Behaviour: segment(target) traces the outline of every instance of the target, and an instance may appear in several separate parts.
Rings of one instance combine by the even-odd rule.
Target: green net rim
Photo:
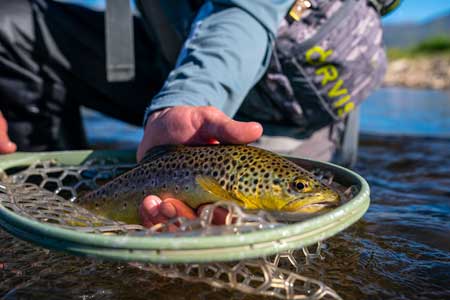
[[[30,220],[7,209],[0,203],[0,226],[15,236],[48,248],[70,252],[74,254],[112,260],[160,263],[181,263],[226,261],[253,258],[274,254],[281,251],[309,246],[332,236],[343,230],[361,218],[368,209],[370,202],[370,190],[367,181],[356,173],[348,169],[329,163],[289,157],[289,159],[323,169],[331,170],[340,183],[359,186],[359,192],[348,202],[331,211],[302,222],[238,235],[193,237],[183,237],[151,236],[147,237],[125,236],[112,236],[81,232],[63,228],[50,224]],[[13,167],[25,166],[40,160],[56,159],[61,163],[71,165],[77,165],[89,159],[98,158],[114,157],[122,161],[134,162],[134,151],[101,151],[86,150],[80,151],[45,152],[39,153],[18,153],[0,156],[0,171]]]

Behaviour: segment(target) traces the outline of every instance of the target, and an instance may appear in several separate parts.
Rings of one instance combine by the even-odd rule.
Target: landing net
[[[101,217],[73,203],[77,196],[94,189],[133,166],[113,159],[88,159],[80,165],[66,165],[54,160],[37,161],[26,168],[4,177],[0,184],[0,226],[17,237],[47,247],[90,257],[126,261],[131,266],[167,277],[206,283],[214,287],[234,289],[246,293],[275,297],[281,299],[318,299],[327,298],[340,299],[336,293],[320,281],[302,276],[301,269],[315,259],[320,259],[321,241],[355,222],[367,210],[368,196],[363,194],[365,186],[351,180],[351,174],[339,169],[333,171],[341,175],[343,184],[337,187],[347,192],[350,206],[335,215],[329,213],[304,221],[287,224],[278,221],[283,215],[275,215],[262,211],[255,213],[246,212],[236,205],[224,202],[208,206],[196,220],[177,218],[164,225],[156,225],[148,229],[136,224],[127,224]],[[225,207],[230,212],[225,225],[219,226],[210,224],[215,206]],[[333,180],[324,164],[321,171],[316,169],[317,175],[328,181]],[[178,229],[175,233],[168,230],[170,224],[176,224]],[[2,278],[3,286],[8,279]],[[293,217],[286,214],[284,219]],[[312,252],[311,245],[315,248]]]

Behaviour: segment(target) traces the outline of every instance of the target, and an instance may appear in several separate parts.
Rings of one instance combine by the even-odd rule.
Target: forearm
[[[214,5],[204,6],[201,13],[207,16],[195,21],[189,38],[186,42],[182,51],[176,68],[172,71],[160,93],[153,100],[147,113],[166,107],[183,105],[196,106],[214,106],[230,116],[234,115],[250,88],[260,79],[267,67],[270,58],[271,46],[278,24],[286,13],[292,1],[277,1],[277,5],[269,1],[214,1]],[[204,11],[210,9],[209,13]]]

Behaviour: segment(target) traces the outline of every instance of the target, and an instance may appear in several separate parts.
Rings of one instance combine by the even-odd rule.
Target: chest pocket
[[[312,132],[333,122],[342,120],[364,100],[372,90],[381,84],[386,68],[386,59],[383,47],[381,21],[378,13],[367,1],[347,0],[323,0],[314,2],[314,6],[306,11],[299,20],[291,23],[285,21],[279,29],[274,51],[269,69],[259,84],[266,96],[271,98],[283,112],[290,122],[302,127],[307,132]]]

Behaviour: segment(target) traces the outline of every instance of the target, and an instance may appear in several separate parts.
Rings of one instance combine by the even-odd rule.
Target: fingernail
[[[153,198],[149,200],[149,205],[151,206],[148,212],[151,215],[149,216],[156,217],[159,213],[159,207],[161,203],[161,200],[157,198]]]

